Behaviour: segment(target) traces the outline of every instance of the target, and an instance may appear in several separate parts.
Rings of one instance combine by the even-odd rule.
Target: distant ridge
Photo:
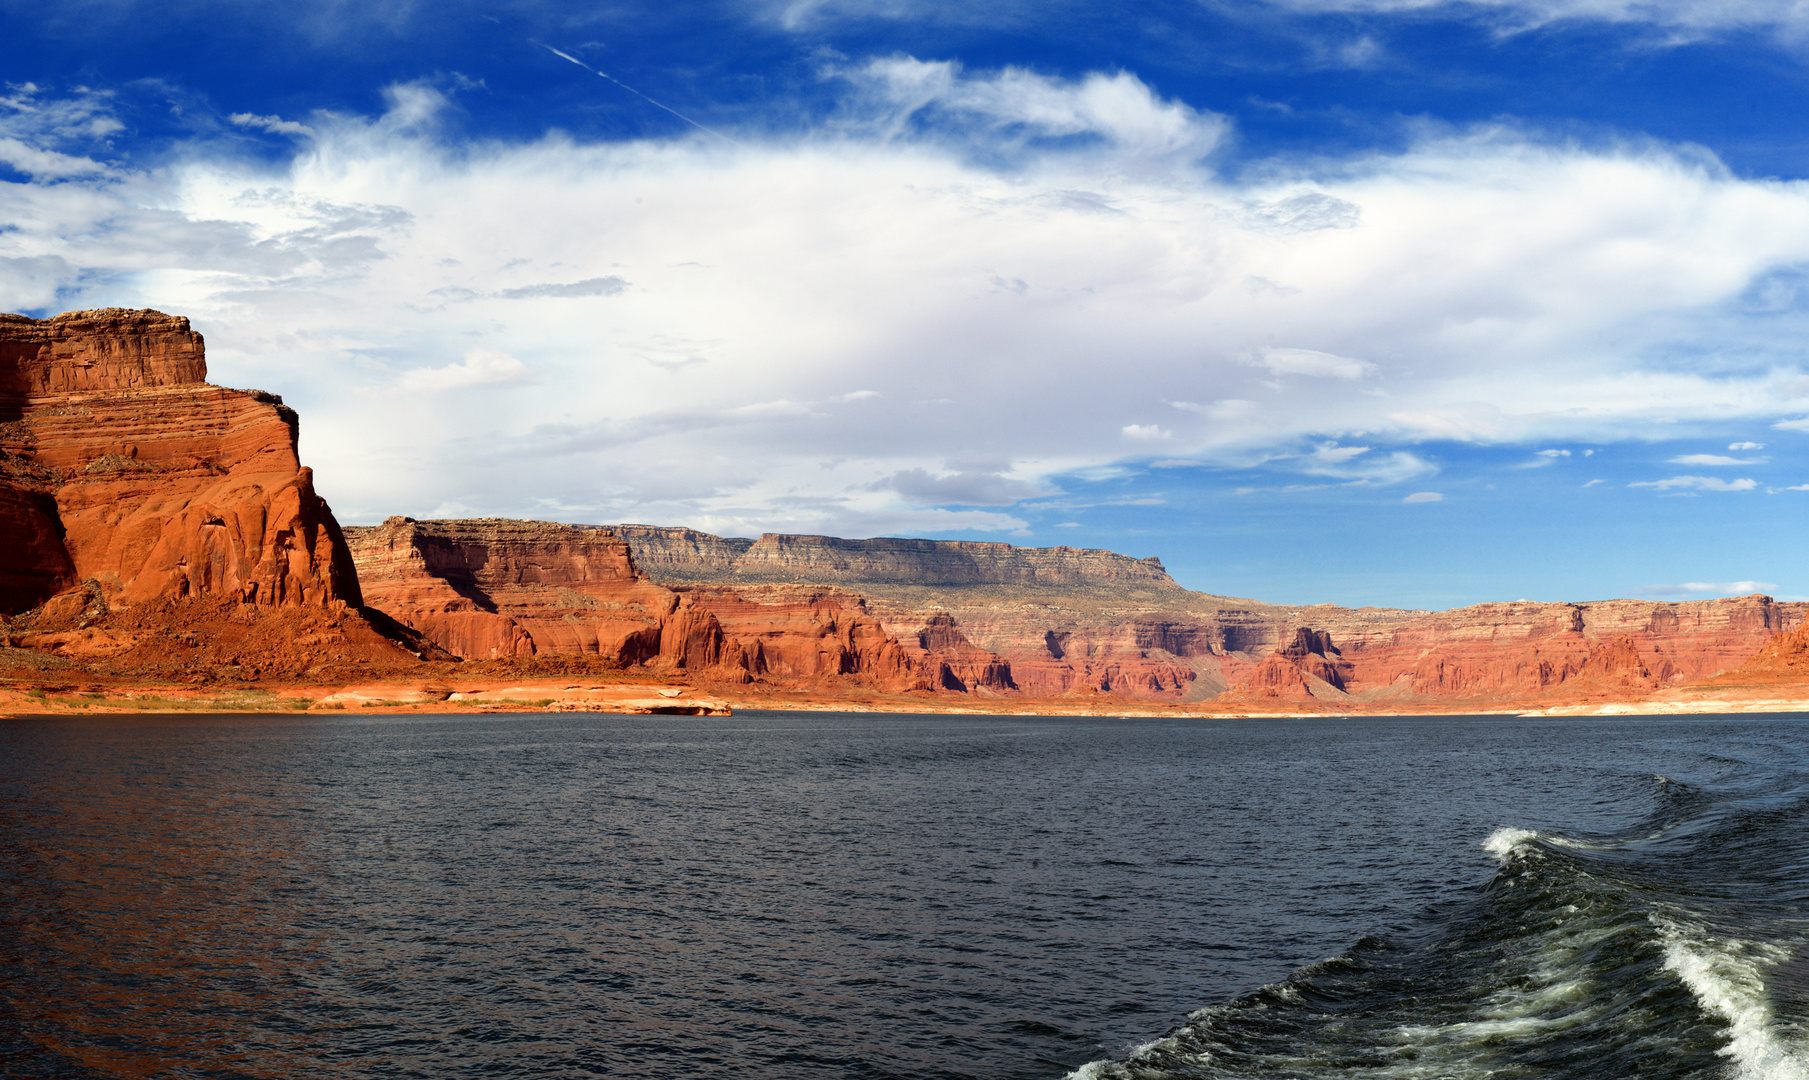
[[[881,538],[855,540],[825,536],[766,533],[757,540],[721,537],[688,528],[625,524],[606,527],[629,544],[639,570],[661,583],[808,583],[855,587],[867,585],[1129,588],[1183,592],[1156,557],[1138,559],[1104,550],[1065,547],[1029,548],[995,542]]]

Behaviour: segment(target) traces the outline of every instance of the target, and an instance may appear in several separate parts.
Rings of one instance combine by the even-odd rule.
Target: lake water
[[[728,719],[597,715],[76,717],[0,719],[0,1075],[11,1077],[1083,1077],[1809,1077],[1809,722],[1797,717],[1557,719],[1467,718],[1252,720],[943,717],[744,712]]]

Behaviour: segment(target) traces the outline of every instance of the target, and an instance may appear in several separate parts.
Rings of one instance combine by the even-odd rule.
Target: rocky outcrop
[[[297,416],[274,395],[208,386],[202,340],[185,319],[157,312],[111,309],[64,314],[45,320],[0,315],[0,530],[0,603],[9,615],[32,607],[81,582],[92,581],[107,605],[129,606],[167,597],[219,597],[268,607],[359,605],[359,588],[338,525],[296,456]]]
[[[1766,595],[1756,595],[1716,600],[1673,602],[1621,600],[1580,603],[1494,603],[1435,613],[1417,613],[1390,621],[1313,608],[1314,624],[1335,634],[1354,669],[1354,681],[1370,688],[1410,677],[1414,693],[1427,697],[1460,698],[1511,697],[1587,689],[1575,681],[1605,642],[1624,641],[1655,686],[1674,685],[1737,668],[1777,633],[1802,621],[1804,604],[1781,604]],[[1597,659],[1590,678],[1600,676],[1602,660]]]
[[[1231,690],[1330,700],[1497,700],[1586,692],[1602,678],[1584,668],[1604,642],[1624,637],[1656,686],[1676,685],[1737,667],[1777,631],[1799,624],[1807,604],[1781,604],[1762,596],[1683,602],[1493,603],[1441,612],[1328,606],[1289,607],[1181,590],[1154,561],[1072,549],[1022,549],[993,544],[766,536],[758,541],[718,537],[688,529],[624,526],[616,528],[655,581],[728,584],[739,581],[813,580],[861,594],[867,607],[906,648],[939,618],[952,620],[969,646],[996,657],[1009,668],[1015,692],[1031,697],[1102,694],[1158,700],[1201,701]],[[1303,627],[1320,635],[1308,642],[1297,637]]]
[[[788,689],[841,684],[894,691],[931,688],[919,662],[850,596],[825,590],[767,598],[728,588],[666,587],[649,582],[638,570],[627,544],[609,529],[502,519],[424,521],[394,516],[380,526],[347,529],[354,560],[369,602],[458,656],[471,659],[588,654],[624,667],[637,666],[735,685],[763,682]]]
[[[996,654],[973,645],[948,613],[936,613],[928,618],[908,646],[917,657],[920,670],[925,671],[932,686],[961,692],[1010,693],[1020,689],[1014,680],[1009,662]]]
[[[595,654],[628,666],[651,659],[661,652],[662,621],[672,608],[672,593],[640,580],[625,544],[604,530],[547,523],[493,519],[420,523],[409,518],[392,516],[382,526],[346,529],[353,560],[369,604],[400,620],[455,655],[470,659],[558,653]]]
[[[22,399],[92,391],[113,391],[194,385],[206,381],[203,337],[191,329],[187,319],[149,310],[104,309],[67,313],[42,321],[15,314],[0,314],[0,397]]]

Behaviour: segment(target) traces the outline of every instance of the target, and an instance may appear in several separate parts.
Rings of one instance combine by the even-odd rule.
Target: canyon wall
[[[1806,605],[1756,596],[1687,602],[1619,600],[1578,603],[1493,603],[1446,611],[1275,605],[1183,590],[1158,563],[1101,552],[923,541],[858,541],[768,534],[757,541],[722,538],[688,529],[616,527],[652,580],[673,583],[762,579],[808,588],[829,584],[859,594],[891,635],[904,644],[959,633],[965,646],[994,659],[1010,679],[979,677],[988,668],[965,662],[976,684],[1029,697],[1096,695],[1183,701],[1256,696],[1312,697],[1330,702],[1488,700],[1606,692],[1609,684],[1664,688],[1736,668],[1775,635],[1802,623]]]
[[[425,521],[393,516],[382,525],[345,530],[368,601],[454,654],[468,659],[588,654],[625,667],[636,665],[715,683],[818,690],[840,685],[896,692],[945,688],[929,650],[906,648],[861,608],[861,599],[825,589],[765,598],[729,588],[663,587],[640,575],[628,545],[609,529],[498,519]]]
[[[430,655],[475,659],[580,656],[712,683],[824,694],[959,694],[1035,698],[1102,696],[1178,702],[1289,699],[1323,704],[1489,702],[1650,693],[1734,671],[1752,659],[1771,679],[1802,659],[1802,632],[1753,660],[1778,635],[1802,627],[1807,606],[1758,595],[1707,601],[1483,604],[1444,612],[1275,605],[1181,589],[1156,559],[1064,547],[1030,549],[997,543],[767,534],[752,540],[640,524],[607,528],[496,520],[422,522],[394,517],[380,526],[341,530],[297,456],[297,416],[274,395],[208,385],[203,341],[184,318],[112,308],[39,320],[0,314],[0,617],[0,632],[34,648],[124,656],[148,670],[201,671],[209,666],[305,673],[330,653],[346,665],[404,665]]]
[[[89,581],[107,606],[129,606],[166,597],[224,597],[259,606],[359,605],[358,583],[337,524],[296,455],[297,417],[273,395],[207,385],[202,339],[184,319],[153,311],[105,310],[68,313],[45,320],[0,314],[0,537],[0,614],[17,614],[74,589],[86,605]]]

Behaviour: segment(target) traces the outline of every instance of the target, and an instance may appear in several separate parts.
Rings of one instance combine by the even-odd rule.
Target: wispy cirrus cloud
[[[1725,455],[1707,454],[1686,454],[1667,459],[1668,463],[1683,465],[1720,467],[1762,464],[1770,459],[1764,458],[1736,458]]]
[[[1661,480],[1633,482],[1627,485],[1632,488],[1646,488],[1661,491],[1745,492],[1755,490],[1758,485],[1756,480],[1748,478],[1728,480],[1722,478],[1693,475],[1681,475]]]
[[[1650,585],[1634,591],[1640,596],[1657,599],[1703,599],[1725,596],[1734,596],[1775,592],[1779,586],[1775,583],[1747,580],[1723,582],[1689,582],[1677,584]]]

